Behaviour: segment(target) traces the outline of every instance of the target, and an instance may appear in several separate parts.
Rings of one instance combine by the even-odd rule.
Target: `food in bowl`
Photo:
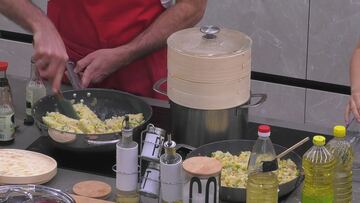
[[[247,180],[247,172],[248,162],[250,157],[251,151],[243,151],[238,155],[233,155],[228,152],[217,151],[212,153],[212,157],[220,161],[222,165],[221,178],[221,186],[225,187],[238,188],[245,188]],[[285,160],[280,160],[279,162],[278,179],[280,184],[286,183],[298,177],[299,173],[296,165],[290,158]]]
[[[81,134],[102,134],[107,133],[120,132],[123,128],[123,122],[126,116],[114,116],[104,121],[98,118],[96,114],[88,107],[82,103],[73,104],[73,106],[80,118],[79,120],[68,117],[58,112],[47,112],[45,116],[42,117],[43,122],[50,128],[52,128],[64,132],[76,133]],[[131,128],[137,127],[144,122],[144,117],[142,113],[136,114],[126,114],[129,118],[129,124]]]

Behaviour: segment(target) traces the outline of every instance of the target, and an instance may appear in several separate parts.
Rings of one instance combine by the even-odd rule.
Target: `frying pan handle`
[[[167,92],[162,90],[161,90],[160,86],[164,84],[167,80],[167,78],[161,78],[160,80],[156,81],[154,85],[153,86],[153,90],[158,93],[163,95],[167,96]]]
[[[266,101],[267,97],[267,95],[266,94],[262,94],[258,93],[260,94],[251,94],[250,99],[250,104],[247,104],[240,107],[242,108],[246,108],[257,107],[264,103]],[[251,103],[252,98],[261,98],[258,101],[252,104]]]
[[[177,144],[175,148],[177,149],[175,150],[181,149],[179,148],[184,148],[190,150],[190,151],[194,151],[196,148],[189,145],[183,144]]]
[[[75,62],[69,60],[66,64],[66,68],[69,78],[70,82],[72,86],[75,90],[79,90],[83,89],[82,84],[81,86],[81,82],[78,75],[74,72],[75,64]]]
[[[90,145],[104,145],[115,144],[121,140],[119,139],[114,139],[116,140],[104,141],[99,141],[91,140],[87,140],[87,143]]]

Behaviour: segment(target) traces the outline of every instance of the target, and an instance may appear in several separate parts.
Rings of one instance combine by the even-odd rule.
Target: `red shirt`
[[[133,39],[151,25],[164,10],[159,0],[64,0],[50,0],[48,3],[48,15],[58,30],[64,41],[70,59],[78,60],[84,57],[88,54],[98,49],[118,47],[127,43]],[[97,84],[92,85],[92,87],[97,87],[115,89],[124,91],[143,96],[162,98],[152,90],[152,85],[158,80],[167,75],[166,64],[166,49],[164,48],[135,61],[128,65],[120,68],[102,82]]]

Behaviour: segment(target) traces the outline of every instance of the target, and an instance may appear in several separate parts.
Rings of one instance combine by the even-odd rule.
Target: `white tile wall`
[[[251,85],[252,93],[266,93],[268,97],[266,101],[262,106],[254,108],[250,108],[249,115],[253,117],[258,117],[279,120],[295,123],[304,124],[305,100],[305,88],[300,88],[270,83],[258,81],[252,81]]]
[[[344,113],[345,109],[348,99],[348,95],[339,94],[307,89],[306,94],[306,111],[305,122],[311,124],[331,129],[333,125],[339,124],[344,125]]]
[[[30,67],[31,69],[30,62],[33,51],[33,48],[31,44],[11,41],[7,40],[0,39],[0,60],[3,60],[8,61],[9,65],[8,72],[7,71],[8,74],[17,76],[22,77],[29,77],[30,73]]]
[[[25,33],[29,34],[30,33],[26,31],[11,21],[1,14],[0,15],[0,28],[1,30],[5,30],[15,32]],[[35,4],[44,11],[46,12],[47,4],[47,0],[33,0],[32,2]]]

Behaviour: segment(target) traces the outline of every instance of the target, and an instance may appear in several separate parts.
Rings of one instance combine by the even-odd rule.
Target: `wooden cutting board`
[[[90,198],[76,195],[71,194],[71,196],[75,199],[76,203],[115,203],[111,201],[109,201],[98,199]]]

